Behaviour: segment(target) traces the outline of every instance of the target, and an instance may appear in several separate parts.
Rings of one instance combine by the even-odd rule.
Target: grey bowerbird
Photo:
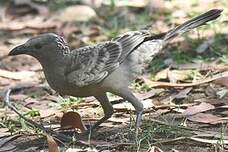
[[[104,112],[104,116],[89,129],[95,129],[102,123],[111,117],[114,111],[112,106],[107,96],[107,92],[109,92],[119,96],[128,101],[133,105],[137,113],[136,122],[136,129],[140,126],[143,109],[143,105],[133,94],[128,87],[131,81],[132,81],[147,71],[147,66],[154,56],[159,53],[164,46],[171,40],[177,36],[199,26],[203,25],[209,21],[214,20],[220,16],[222,10],[217,9],[213,9],[188,21],[165,33],[155,35],[151,34],[150,30],[143,30],[126,32],[108,41],[100,43],[95,45],[82,47],[71,51],[64,39],[60,36],[53,33],[45,33],[32,38],[25,43],[14,48],[9,54],[10,56],[24,54],[30,55],[36,58],[42,66],[46,78],[51,88],[63,95],[69,95],[77,97],[83,97],[94,96],[100,103]]]

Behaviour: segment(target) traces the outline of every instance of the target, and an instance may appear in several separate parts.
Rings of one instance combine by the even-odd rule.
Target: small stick
[[[68,142],[72,141],[72,138],[67,136],[63,134],[58,133],[48,128],[46,128],[42,125],[35,122],[27,118],[18,111],[10,102],[10,97],[11,89],[8,89],[6,93],[5,100],[5,102],[6,106],[19,115],[19,117],[20,117],[26,121],[27,123],[28,121],[28,124],[37,128],[43,131],[47,134],[51,134],[55,135],[58,139],[63,141]]]

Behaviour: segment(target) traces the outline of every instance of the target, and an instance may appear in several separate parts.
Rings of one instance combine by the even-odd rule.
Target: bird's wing
[[[146,30],[144,31],[130,31],[118,36],[119,37],[117,37],[111,40],[114,41],[119,42],[121,45],[123,52],[122,50],[121,55],[119,59],[119,62],[122,63],[129,54],[137,48],[140,44],[142,44],[146,37],[147,38],[149,34],[149,32],[148,34]]]
[[[119,36],[115,38],[110,41],[92,46],[83,47],[72,51],[71,56],[71,61],[65,72],[66,77],[68,82],[77,86],[80,87],[98,83],[108,76],[111,72],[115,70],[134,49],[144,41],[145,37],[144,33],[136,32],[129,32]]]

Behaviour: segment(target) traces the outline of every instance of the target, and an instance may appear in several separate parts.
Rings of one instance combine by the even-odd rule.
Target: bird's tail
[[[209,21],[214,20],[219,17],[222,11],[223,10],[217,9],[213,9],[209,11],[194,18],[189,20],[182,24],[171,30],[166,33],[163,40],[166,41],[166,42],[171,40],[177,36],[186,32],[192,29],[200,26],[205,24]]]

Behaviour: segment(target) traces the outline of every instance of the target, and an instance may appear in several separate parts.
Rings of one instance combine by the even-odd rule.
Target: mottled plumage
[[[113,108],[107,97],[106,93],[110,92],[119,96],[129,101],[135,108],[137,113],[136,126],[139,127],[143,108],[142,104],[131,92],[128,88],[129,83],[137,77],[145,72],[148,64],[159,51],[171,40],[175,37],[189,30],[202,25],[211,20],[213,20],[220,16],[221,10],[214,9],[188,21],[165,33],[153,36],[149,30],[132,31],[124,33],[109,41],[97,44],[98,45],[88,46],[70,51],[69,47],[62,37],[52,33],[48,33],[40,35],[31,39],[25,43],[13,49],[9,55],[27,54],[36,58],[42,65],[47,81],[53,89],[64,95],[69,95],[82,97],[93,96],[100,102],[104,112],[104,117],[92,126],[91,129],[94,129],[113,115]]]

